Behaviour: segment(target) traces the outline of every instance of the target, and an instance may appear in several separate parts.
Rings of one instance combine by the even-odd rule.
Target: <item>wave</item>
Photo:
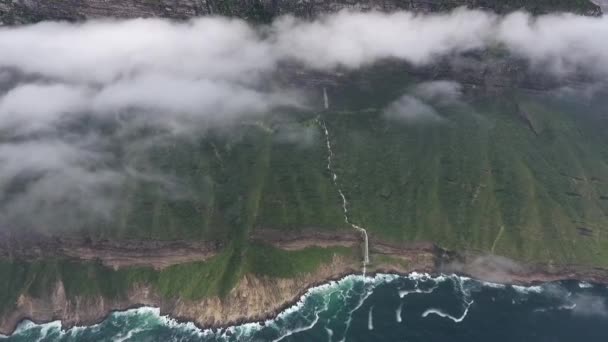
[[[515,285],[511,285],[511,289],[512,288],[517,292],[523,294],[538,293],[542,293],[543,291],[543,287],[541,286],[527,286]]]
[[[507,288],[505,287],[508,285],[497,283],[484,281],[480,281],[480,283],[484,286],[492,288],[501,289]]]
[[[579,288],[583,289],[590,288],[594,287],[594,285],[590,283],[583,281],[582,281],[578,283]]]

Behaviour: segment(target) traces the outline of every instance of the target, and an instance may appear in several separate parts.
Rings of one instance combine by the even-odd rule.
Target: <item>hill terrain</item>
[[[362,271],[363,239],[349,223],[365,228],[369,237],[370,259],[367,272],[459,272],[490,280],[516,283],[575,278],[604,282],[608,281],[608,144],[605,88],[585,72],[565,78],[534,72],[524,61],[498,48],[467,53],[470,64],[464,67],[447,58],[421,68],[387,59],[356,70],[311,71],[298,65],[284,64],[269,83],[276,87],[298,86],[309,102],[297,108],[285,106],[214,127],[199,128],[182,135],[147,123],[125,133],[123,127],[132,113],[122,113],[109,121],[89,119],[62,125],[59,132],[110,137],[111,166],[123,166],[129,176],[121,186],[102,193],[112,200],[108,216],[87,215],[69,201],[40,206],[59,210],[3,217],[0,230],[0,332],[9,333],[21,319],[49,320],[62,319],[67,325],[95,323],[110,311],[141,305],[159,306],[163,312],[212,327],[267,317],[284,307],[311,285]],[[183,19],[198,15],[223,14],[263,23],[285,12],[308,18],[345,8],[391,10],[446,11],[462,5],[503,13],[524,8],[536,14],[564,11],[596,16],[602,11],[589,1],[364,1],[360,2],[172,1],[67,1],[41,2],[0,0],[0,23],[9,25],[49,20],[83,20],[88,18],[158,16]],[[6,207],[21,197],[40,175],[26,175],[7,186],[0,203]],[[22,75],[10,70],[0,81],[0,89],[13,87]],[[2,145],[19,141],[7,134],[0,137]]]

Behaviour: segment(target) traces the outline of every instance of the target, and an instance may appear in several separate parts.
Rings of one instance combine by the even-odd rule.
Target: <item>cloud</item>
[[[268,25],[257,27],[240,20],[215,17],[199,18],[183,22],[155,19],[89,21],[81,23],[49,22],[0,29],[0,218],[6,225],[62,225],[61,212],[74,216],[70,223],[76,225],[78,216],[88,210],[95,217],[109,217],[116,204],[116,195],[125,182],[133,178],[158,184],[171,196],[183,192],[179,180],[164,173],[143,157],[149,148],[177,135],[188,136],[280,110],[310,108],[306,90],[291,88],[289,77],[275,77],[284,64],[323,72],[367,66],[386,60],[400,60],[416,66],[428,65],[445,58],[456,58],[468,52],[486,49],[503,50],[529,62],[532,67],[559,75],[585,71],[599,78],[608,76],[608,48],[600,39],[608,36],[608,19],[558,15],[535,17],[522,13],[500,16],[477,10],[459,9],[449,13],[438,14],[338,12],[312,21],[285,16]],[[386,107],[384,114],[388,119],[411,123],[443,121],[435,108],[459,101],[462,89],[456,82],[434,81],[419,85]],[[286,124],[277,128],[275,142],[307,145],[318,138],[318,131]],[[142,127],[154,127],[152,136],[139,136]],[[131,152],[130,158],[120,159],[116,150]]]
[[[17,229],[27,227],[35,227],[43,229],[52,228],[60,229],[71,228],[87,223],[87,219],[101,220],[110,218],[112,210],[116,205],[115,191],[122,182],[124,176],[105,165],[112,156],[97,151],[100,143],[93,138],[70,143],[54,139],[9,143],[0,143],[0,216],[3,228]]]
[[[444,265],[442,265],[442,272],[448,272],[465,273],[474,277],[488,281],[499,283],[511,283],[514,276],[525,274],[529,272],[527,267],[505,257],[492,255],[483,255],[464,262],[455,261]]]
[[[44,130],[65,115],[79,113],[87,110],[88,104],[87,98],[89,98],[87,89],[61,84],[52,84],[48,85],[38,84],[25,84],[12,89],[4,97],[0,98],[0,128],[11,128],[13,133],[25,133],[37,130]]]
[[[524,13],[515,13],[503,18],[497,28],[494,39],[505,46],[508,51],[526,59],[532,63],[534,67],[541,68],[562,75],[584,70],[590,72],[601,72],[605,77],[608,73],[608,46],[599,43],[599,39],[608,37],[608,18],[604,17],[597,18],[563,14],[534,17]]]
[[[14,67],[26,73],[38,74],[71,82],[86,82],[107,83],[118,79],[152,71],[169,74],[178,77],[240,80],[252,78],[260,71],[271,69],[276,62],[268,46],[254,28],[242,21],[215,17],[195,20],[183,23],[175,23],[168,20],[154,19],[140,19],[120,21],[94,21],[77,24],[46,22],[34,25],[0,29],[0,65]]]
[[[604,297],[587,294],[575,294],[570,301],[575,305],[573,309],[573,313],[577,315],[586,316],[600,316],[604,317],[608,316],[608,308],[605,301]]]
[[[417,98],[407,94],[400,97],[400,98],[393,102],[384,110],[383,115],[386,119],[398,121],[411,124],[422,123],[438,123],[444,120],[436,111],[434,108]]]
[[[427,64],[437,57],[484,47],[488,38],[487,31],[495,24],[496,16],[480,11],[459,9],[449,14],[420,15],[409,12],[398,12],[389,14],[376,12],[366,13],[354,13],[345,11],[323,17],[316,21],[306,21],[288,17],[283,18],[274,23],[272,27],[276,47],[282,56],[299,60],[312,68],[327,69],[342,66],[353,68],[371,64],[380,60],[390,58],[400,59],[418,65]]]
[[[444,105],[449,104],[457,103],[462,96],[462,85],[454,81],[441,80],[437,81],[422,82],[416,86],[413,92],[415,95],[424,100]]]
[[[320,137],[320,133],[318,127],[309,125],[304,125],[300,123],[292,122],[278,124],[275,129],[274,140],[280,143],[294,145],[300,147],[308,147],[319,141]]]

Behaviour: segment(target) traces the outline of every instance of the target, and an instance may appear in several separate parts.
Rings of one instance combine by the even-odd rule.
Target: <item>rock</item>
[[[524,9],[536,14],[541,14],[556,11],[565,11],[594,16],[598,16],[602,13],[599,6],[591,2],[565,1],[558,4],[545,0],[526,1],[522,6],[516,2],[497,0],[359,0],[352,1],[340,0],[305,0],[237,0],[233,1],[211,0],[55,0],[51,1],[37,0],[0,0],[0,24],[7,25],[36,22],[43,20],[63,20],[74,21],[95,18],[119,18],[162,17],[176,19],[183,19],[205,15],[224,15],[237,17],[259,22],[265,22],[283,14],[292,14],[300,17],[309,18],[346,9],[361,11],[377,10],[381,11],[410,10],[421,12],[447,11],[461,6],[485,9],[500,13]]]

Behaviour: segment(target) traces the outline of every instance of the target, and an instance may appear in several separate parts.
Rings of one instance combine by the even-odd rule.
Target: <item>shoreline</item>
[[[74,328],[95,326],[108,319],[112,314],[145,308],[158,309],[158,314],[181,324],[191,324],[201,331],[211,331],[215,333],[246,324],[254,324],[263,325],[275,319],[285,312],[303,302],[311,292],[321,287],[330,285],[353,276],[363,276],[360,271],[351,269],[319,279],[307,283],[305,288],[292,295],[290,300],[285,301],[280,306],[245,317],[239,319],[207,323],[200,322],[194,317],[176,314],[161,303],[134,303],[126,306],[105,311],[104,314],[95,319],[67,322],[61,319],[38,319],[34,316],[21,316],[8,329],[1,327],[0,336],[11,337],[21,325],[28,321],[38,325],[49,324],[55,322],[59,322],[62,331],[68,331]],[[485,277],[479,273],[471,272],[451,272],[443,265],[436,265],[432,267],[424,267],[405,270],[396,265],[390,266],[374,267],[365,277],[371,279],[387,275],[392,276],[407,277],[415,273],[426,274],[432,277],[437,277],[443,275],[451,275],[470,278],[478,281],[506,285],[531,287],[547,283],[563,281],[571,281],[586,282],[599,285],[608,285],[608,271],[600,268],[590,268],[586,270],[581,270],[576,267],[570,268],[563,266],[558,270],[553,271],[538,269],[525,274],[508,274],[512,277],[506,281],[501,281],[491,277]],[[473,260],[470,264],[474,265],[477,261]]]

